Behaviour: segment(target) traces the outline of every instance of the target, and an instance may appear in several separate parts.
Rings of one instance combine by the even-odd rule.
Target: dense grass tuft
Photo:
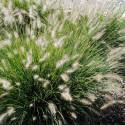
[[[67,15],[61,10],[54,11],[42,10],[38,4],[35,4],[36,8],[29,8],[30,4],[33,5],[31,2],[27,3],[23,6],[18,0],[14,0],[10,11],[6,8],[7,13],[1,13],[0,38],[0,109],[0,124],[9,125],[39,125],[43,124],[48,125],[63,125],[89,124],[95,125],[97,124],[94,118],[99,116],[98,112],[85,105],[91,105],[91,103],[84,100],[84,96],[91,92],[95,92],[104,85],[95,78],[99,74],[104,74],[110,71],[111,68],[107,59],[107,54],[109,51],[108,45],[119,43],[114,37],[121,37],[116,35],[120,29],[119,27],[120,23],[111,18],[108,19],[110,23],[105,23],[105,17],[98,15],[92,23],[86,15],[78,17],[75,21],[70,18],[70,14]],[[19,9],[19,14],[17,18],[18,12],[15,12],[15,6]],[[3,7],[9,4],[5,1],[4,1]],[[19,15],[22,16],[20,21]],[[5,15],[7,14],[13,14],[11,15]]]

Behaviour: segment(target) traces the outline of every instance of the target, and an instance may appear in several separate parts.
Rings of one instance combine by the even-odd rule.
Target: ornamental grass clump
[[[38,29],[38,25],[33,25],[31,18],[27,24],[23,19],[24,26],[23,24],[24,31],[21,29],[19,24],[15,23],[19,19],[13,21],[14,15],[8,25],[9,20],[5,20],[1,19],[3,23],[1,31],[5,31],[0,36],[0,104],[0,124],[7,125],[42,125],[40,124],[49,125],[60,125],[81,124],[78,122],[89,124],[97,124],[92,121],[94,117],[99,115],[95,110],[90,109],[91,114],[87,113],[88,109],[85,105],[84,107],[85,101],[83,98],[88,92],[92,92],[98,90],[101,85],[94,78],[95,75],[107,73],[110,69],[107,60],[107,55],[108,50],[106,42],[102,40],[98,40],[104,34],[98,35],[107,23],[98,16],[95,21],[91,22],[87,16],[79,16],[75,21],[70,19],[70,15],[65,15],[61,9],[56,11],[50,11],[46,18],[43,29],[41,26],[39,31]],[[23,6],[16,6],[22,9]],[[38,15],[39,11],[36,11],[36,15]],[[26,16],[21,18],[26,20]],[[6,18],[6,15],[3,15],[4,19]],[[98,22],[96,26],[95,25],[96,20]],[[92,103],[89,101],[87,105]],[[16,27],[16,29],[11,27]],[[9,30],[12,28],[14,30]],[[42,19],[40,22],[42,23]],[[35,10],[34,8],[31,9]]]
[[[1,80],[0,78],[1,92],[2,94],[6,94],[1,98],[0,108],[1,112],[6,111],[8,107],[14,108],[14,113],[6,118],[5,114],[6,123],[17,124],[40,124],[41,122],[51,124],[58,124],[61,122],[65,125],[68,121],[69,116],[71,121],[76,119],[78,114],[77,110],[81,111],[79,106],[82,98],[87,91],[96,88],[96,84],[92,78],[95,75],[99,72],[107,72],[107,67],[104,58],[103,49],[100,43],[96,43],[92,40],[87,31],[86,22],[86,18],[82,18],[75,24],[68,21],[64,22],[63,31],[57,34],[60,36],[52,38],[49,31],[45,32],[38,37],[34,38],[26,37],[16,37],[12,34],[11,39],[1,41],[1,45],[0,56],[1,59],[0,64],[0,72]],[[83,27],[81,27],[81,23],[84,23]]]

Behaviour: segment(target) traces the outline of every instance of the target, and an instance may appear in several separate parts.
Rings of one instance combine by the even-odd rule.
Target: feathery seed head
[[[43,82],[43,86],[42,84],[43,88],[47,88],[50,83],[50,81],[48,80],[44,80]]]
[[[66,101],[72,101],[73,99],[70,93],[70,89],[64,84],[65,85],[61,85],[58,87],[61,92],[61,98],[65,100]]]
[[[39,69],[39,66],[37,65],[33,65],[32,68],[33,71],[35,71]]]
[[[50,52],[49,54],[48,52],[44,54],[42,58],[40,58],[39,62],[41,63],[47,59],[49,58]]]
[[[57,111],[57,108],[55,104],[51,102],[49,102],[48,105],[48,107],[51,113],[55,115]]]
[[[61,67],[68,61],[69,61],[69,59],[68,55],[64,55],[64,57],[60,60],[57,62],[56,67],[56,68],[60,68]]]
[[[63,38],[61,38],[59,39],[54,41],[54,45],[57,49],[58,48],[62,47],[63,43],[64,43]]]
[[[34,122],[37,118],[36,117],[36,116],[33,116],[32,120],[33,119]]]
[[[40,76],[36,74],[33,76],[34,80],[37,80],[39,77]]]
[[[77,116],[75,112],[70,112],[71,117],[75,119],[77,119]]]
[[[38,37],[38,40],[36,42],[38,46],[42,46],[43,48],[43,46],[46,47],[47,46],[47,42],[40,37],[39,39]]]
[[[69,80],[69,76],[68,75],[64,73],[65,74],[61,74],[60,78],[61,76],[61,78],[64,82],[68,82]]]
[[[4,79],[0,79],[0,84],[2,85],[3,89],[8,90],[12,89],[11,83],[8,81]]]

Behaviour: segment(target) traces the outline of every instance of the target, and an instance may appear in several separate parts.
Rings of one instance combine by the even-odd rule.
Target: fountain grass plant
[[[68,124],[66,120],[68,116],[67,115],[71,115],[71,121],[72,119],[72,112],[76,119],[77,115],[78,114],[74,114],[75,110],[82,111],[79,106],[82,99],[86,92],[92,90],[96,90],[96,82],[91,78],[98,73],[102,72],[102,73],[106,72],[108,68],[107,68],[104,56],[104,51],[101,43],[97,43],[92,40],[88,33],[88,29],[86,23],[86,18],[82,17],[75,25],[69,21],[65,21],[64,25],[60,33],[56,32],[58,36],[56,39],[52,38],[48,30],[42,34],[38,38],[22,37],[22,38],[12,35],[11,41],[7,40],[2,42],[1,46],[7,45],[1,49],[0,53],[1,63],[1,68],[0,72],[1,80],[1,88],[3,92],[8,94],[1,98],[1,102],[0,106],[1,108],[1,112],[8,107],[14,107],[15,113],[11,117],[17,118],[12,121],[6,122],[9,124],[34,124],[34,119],[39,123],[44,122],[52,124],[59,124],[60,121],[64,124]],[[74,107],[74,111],[70,111],[72,107]],[[85,24],[81,28],[81,23]],[[64,114],[67,114],[66,119]],[[44,116],[46,116],[44,120]]]
[[[22,31],[17,23],[14,22],[15,25],[4,18],[2,21],[5,26],[2,25],[1,31],[5,31],[0,36],[1,41],[0,42],[0,124],[7,125],[39,125],[43,124],[48,125],[57,125],[84,124],[82,123],[95,125],[94,121],[94,117],[96,117],[100,114],[90,108],[89,113],[88,112],[89,107],[85,106],[85,102],[84,97],[88,92],[92,92],[97,91],[102,84],[97,82],[94,78],[95,75],[108,73],[107,72],[111,70],[107,61],[107,53],[108,51],[107,44],[103,38],[103,33],[105,26],[110,24],[99,18],[95,18],[95,21],[91,22],[87,16],[80,16],[75,21],[69,20],[70,15],[66,16],[60,11],[56,11],[48,14],[46,18],[47,23],[44,24],[44,28],[40,27],[43,30],[38,30],[38,25],[34,24],[31,19],[24,26],[25,30]],[[15,5],[20,8],[20,4]],[[12,26],[17,27],[12,29],[11,31]],[[95,27],[95,23],[98,24]]]

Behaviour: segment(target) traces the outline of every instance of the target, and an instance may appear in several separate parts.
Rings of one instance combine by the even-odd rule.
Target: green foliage
[[[92,77],[99,73],[103,73],[107,71],[106,63],[103,56],[102,56],[104,52],[102,47],[100,43],[94,43],[91,37],[88,33],[87,20],[83,17],[74,24],[70,21],[66,20],[62,29],[60,32],[56,32],[60,37],[56,41],[51,37],[45,33],[41,34],[45,40],[42,39],[41,44],[41,45],[37,45],[37,38],[30,40],[32,39],[21,38],[16,38],[12,35],[12,41],[11,45],[6,47],[2,48],[0,52],[1,64],[1,68],[0,73],[1,79],[6,79],[11,83],[12,89],[10,89],[8,95],[1,99],[0,107],[3,109],[13,106],[16,111],[14,114],[18,120],[12,121],[16,124],[21,124],[21,116],[24,114],[23,122],[25,122],[25,118],[30,121],[31,117],[28,116],[30,108],[29,107],[30,104],[42,106],[41,109],[48,117],[50,112],[48,108],[46,107],[49,102],[50,101],[57,105],[63,100],[64,102],[68,100],[72,104],[71,100],[73,99],[74,101],[79,102],[81,98],[85,95],[86,91],[95,90],[97,84],[92,79]],[[60,84],[66,87],[68,92],[70,89],[71,95],[67,92],[68,96],[63,99],[61,96],[62,90],[60,92],[59,88]],[[59,105],[58,110],[62,115],[64,105]],[[28,62],[28,58],[31,58],[31,64],[29,64],[29,67],[26,66]],[[50,56],[44,60],[45,56],[46,55]],[[63,41],[61,41],[63,35],[64,37]],[[42,44],[48,44],[43,47]],[[67,78],[61,78],[62,75]],[[4,59],[5,65],[2,64]],[[61,62],[65,61],[62,66]],[[21,83],[18,87],[17,83]],[[39,61],[43,59],[43,62]],[[36,116],[36,110],[34,114]],[[66,98],[69,96],[69,99]],[[60,64],[58,64],[60,60]],[[61,42],[63,43],[57,43]],[[33,68],[36,67],[36,69]]]
[[[121,34],[119,31],[123,29],[124,29],[125,25],[124,26],[124,21],[120,20],[116,18],[115,18],[110,21],[109,22],[106,26],[105,28],[105,32],[101,39],[105,41],[106,43],[112,47],[116,47],[120,45],[121,44],[123,44],[125,40],[124,35],[125,34]]]
[[[43,8],[38,5],[35,5],[37,9],[33,9],[33,12],[30,16],[29,10],[28,10],[31,3],[24,2],[25,5],[21,4],[18,0],[13,1],[14,10],[12,9],[12,14],[15,9],[15,7],[19,8],[23,19],[23,20],[20,24],[18,19],[15,15],[11,15],[12,20],[9,22],[2,17],[5,17],[4,13],[1,13],[1,19],[0,40],[0,95],[2,95],[0,98],[0,114],[4,113],[3,118],[1,123],[7,125],[39,125],[42,123],[46,125],[60,125],[61,123],[65,125],[75,124],[79,124],[79,120],[83,122],[87,122],[91,124],[94,117],[98,116],[96,112],[87,107],[82,105],[82,100],[85,95],[89,92],[97,91],[102,84],[97,82],[94,76],[107,73],[110,69],[109,65],[107,61],[107,53],[108,51],[107,44],[115,45],[117,43],[115,38],[120,37],[117,32],[120,30],[119,23],[115,20],[110,19],[110,23],[106,23],[102,16],[96,19],[92,23],[87,16],[81,16],[74,21],[66,16],[63,11],[42,11]],[[21,9],[26,10],[26,14],[21,11]],[[97,34],[103,31],[105,32],[100,35]],[[5,7],[8,1],[4,1]],[[10,109],[13,111],[6,114]],[[90,113],[94,116],[89,116]],[[37,21],[39,18],[39,24]],[[40,24],[40,26],[36,25]]]

